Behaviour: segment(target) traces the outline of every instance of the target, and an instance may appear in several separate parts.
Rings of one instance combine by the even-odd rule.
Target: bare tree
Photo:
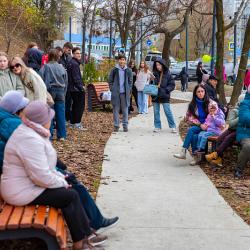
[[[105,5],[101,13],[102,17],[108,20],[114,20],[119,30],[121,41],[121,45],[126,51],[129,37],[131,40],[131,49],[133,55],[136,45],[146,36],[150,34],[148,33],[153,30],[154,20],[153,22],[154,16],[148,13],[148,8],[147,1],[137,0],[108,0]],[[139,25],[143,20],[143,32],[138,33]]]
[[[225,34],[227,30],[228,30],[236,24],[241,16],[243,11],[248,3],[249,3],[249,0],[242,0],[240,5],[233,18],[230,23],[226,24],[225,23],[223,9],[223,0],[215,0],[216,8],[217,31],[216,33],[217,49],[216,71],[216,74],[219,80],[217,87],[219,95],[219,98],[222,103],[225,104],[227,103],[225,95],[224,87],[223,74],[223,69],[224,49],[224,44]]]
[[[164,36],[163,54],[162,54],[168,65],[170,65],[170,59],[169,61],[171,43],[174,37],[180,33],[184,30],[188,22],[189,16],[191,14],[194,7],[198,0],[187,0],[183,1],[179,0],[169,0],[163,1],[159,0],[155,0],[150,3],[150,7],[151,12],[155,15],[155,19],[157,19],[157,24],[154,32],[163,34]]]
[[[244,38],[243,46],[242,50],[240,63],[236,81],[234,85],[233,92],[230,100],[230,104],[234,106],[235,105],[240,94],[242,89],[244,77],[245,77],[245,73],[247,64],[248,56],[250,48],[250,18],[249,16],[248,20]]]
[[[195,47],[194,51],[196,59],[197,58],[202,54],[205,53],[209,53],[208,48],[211,48],[211,44],[212,28],[212,16],[210,15],[204,15],[197,13],[194,12],[191,16],[190,21],[191,30],[194,34],[193,39],[194,39]],[[199,2],[197,9],[201,12],[208,10],[206,9],[211,9],[212,2],[208,2],[205,0],[203,0]]]

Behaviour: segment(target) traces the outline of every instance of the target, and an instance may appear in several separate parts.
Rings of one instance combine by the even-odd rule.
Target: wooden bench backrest
[[[51,207],[41,206],[27,206],[23,207],[13,206],[6,204],[4,204],[0,213],[0,230],[26,228],[45,229],[48,233],[57,238],[57,240],[62,250],[67,250],[67,233],[65,224],[60,210]]]
[[[111,103],[108,101],[102,101],[100,97],[101,93],[108,91],[109,91],[109,86],[107,82],[101,82],[93,84],[88,84],[87,90],[88,88],[88,94],[89,102],[91,102],[92,108],[100,108],[104,104]]]

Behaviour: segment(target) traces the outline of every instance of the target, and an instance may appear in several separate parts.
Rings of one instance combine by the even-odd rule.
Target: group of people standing
[[[0,173],[1,177],[0,186],[0,195],[7,203],[18,206],[23,206],[31,204],[52,206],[61,209],[72,238],[74,250],[95,249],[95,246],[103,244],[106,240],[107,236],[99,234],[117,224],[119,217],[105,218],[102,214],[84,185],[78,181],[74,174],[67,170],[67,166],[58,159],[56,152],[51,142],[51,131],[53,133],[54,117],[56,121],[57,139],[66,139],[65,114],[65,98],[69,93],[71,98],[70,111],[70,124],[76,128],[80,128],[81,119],[79,110],[83,111],[84,89],[79,65],[81,57],[80,48],[71,48],[72,44],[66,43],[63,47],[61,57],[58,49],[51,49],[45,58],[37,46],[28,48],[23,59],[19,57],[13,57],[10,61],[5,53],[0,52]],[[71,58],[71,51],[74,56]],[[83,107],[79,107],[81,103]]]
[[[148,114],[148,96],[143,92],[145,85],[153,84],[158,86],[158,96],[152,96],[152,100],[154,109],[154,132],[159,132],[162,128],[160,116],[160,105],[162,105],[170,127],[173,133],[176,133],[176,126],[170,106],[170,95],[175,87],[175,83],[164,60],[158,58],[154,63],[153,72],[150,71],[146,63],[142,61],[137,69],[134,61],[129,62],[129,67],[126,66],[126,59],[125,55],[119,55],[118,60],[118,64],[112,70],[109,77],[109,85],[111,93],[111,102],[113,106],[114,132],[118,132],[120,126],[119,113],[121,108],[123,116],[122,124],[124,132],[128,132],[128,112],[133,111],[132,100],[132,96],[134,96],[139,114]]]
[[[84,130],[81,122],[85,104],[85,92],[80,69],[81,56],[81,52],[80,48],[73,48],[72,44],[67,41],[62,49],[58,47],[54,49],[49,50],[48,54],[43,53],[38,47],[36,43],[30,43],[25,53],[23,58],[16,56],[9,60],[8,55],[3,52],[0,52],[0,98],[9,90],[17,90],[22,92],[30,101],[39,100],[50,105],[55,111],[55,118],[53,123],[52,121],[51,129],[52,137],[54,128],[57,128],[57,140],[66,140],[66,120],[72,128]]]

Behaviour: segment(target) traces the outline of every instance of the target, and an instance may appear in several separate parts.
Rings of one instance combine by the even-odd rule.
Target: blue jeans
[[[163,107],[164,111],[165,114],[168,121],[169,127],[172,128],[176,128],[176,126],[172,112],[170,108],[170,104],[168,103],[161,103]],[[160,103],[153,102],[154,114],[154,127],[156,128],[160,128],[161,130],[160,110]]]
[[[201,131],[198,136],[197,145],[198,150],[205,150],[207,142],[207,138],[210,136],[212,136],[216,135],[216,134],[212,132],[202,131]]]
[[[143,94],[143,91],[138,91],[137,95],[138,105],[138,113],[144,114],[142,113],[148,113],[148,95]]]
[[[121,109],[123,117],[122,124],[123,122],[123,127],[128,127],[128,109],[127,102],[126,98],[125,93],[124,94],[120,94],[120,100],[119,105],[114,105],[113,108],[113,115],[114,125],[115,127],[119,127],[120,121],[119,115],[120,109]]]
[[[65,110],[65,93],[63,88],[51,88],[49,91],[55,103],[53,107],[55,111],[55,118],[57,133],[57,137],[58,139],[62,138],[66,138],[66,129]],[[53,135],[54,123],[54,119],[51,124],[51,128],[50,129],[52,137]]]
[[[198,126],[193,126],[189,128],[186,136],[184,140],[183,147],[184,148],[188,149],[190,146],[191,145],[192,150],[193,154],[197,149],[198,134],[203,130]]]
[[[71,177],[68,179],[66,179],[71,186],[72,184],[72,188],[76,190],[77,191],[80,198],[81,203],[90,221],[90,227],[96,230],[97,230],[102,226],[103,220],[104,219],[99,209],[89,193],[83,184],[80,183],[74,175],[64,170],[57,168],[58,171],[65,175],[69,175]]]

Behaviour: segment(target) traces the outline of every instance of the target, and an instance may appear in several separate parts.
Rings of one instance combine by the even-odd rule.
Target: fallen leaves
[[[205,162],[201,164],[201,167],[213,183],[223,197],[234,210],[250,225],[250,166],[246,167],[244,173],[244,177],[241,179],[234,179],[234,171],[236,167],[237,161],[237,150],[234,148],[230,148],[224,152],[223,157],[223,167],[215,167]],[[188,128],[188,126],[183,120],[179,127],[181,138],[184,139]]]

